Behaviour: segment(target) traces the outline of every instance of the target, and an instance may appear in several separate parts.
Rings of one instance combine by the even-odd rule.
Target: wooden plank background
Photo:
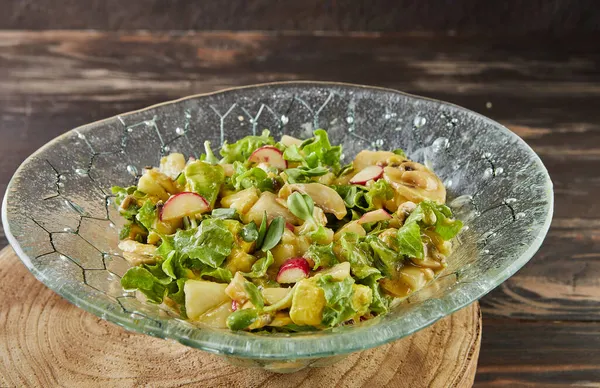
[[[179,0],[168,3],[155,0],[119,4],[115,1],[0,1],[0,152],[0,193],[4,191],[12,173],[27,156],[50,139],[79,125],[174,98],[240,85],[283,80],[326,80],[378,85],[453,102],[500,121],[524,139],[539,154],[549,171],[555,186],[555,214],[548,237],[535,257],[518,273],[482,300],[484,330],[476,387],[517,386],[539,387],[578,386],[600,387],[600,16],[596,1],[511,1],[505,2],[447,1],[399,1],[394,8],[381,1],[352,3],[310,0],[284,5],[274,1],[257,0],[249,7],[221,6],[219,1],[188,2]],[[258,29],[266,31],[209,31],[213,29],[241,30]],[[346,30],[378,30],[382,32],[340,32]],[[0,229],[0,247],[7,243]],[[282,32],[267,29],[297,30]]]
[[[600,14],[597,1],[593,0],[395,0],[309,0],[297,1],[265,0],[235,0],[231,1],[215,0],[153,0],[133,1],[111,0],[0,0],[0,29],[88,29],[111,30],[225,30],[372,31],[421,33],[455,33],[481,35],[499,34],[512,35],[535,32],[557,34],[596,31],[600,31]]]

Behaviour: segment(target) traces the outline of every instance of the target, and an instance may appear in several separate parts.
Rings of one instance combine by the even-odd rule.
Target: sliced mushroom
[[[384,174],[383,178],[394,188],[395,192],[394,198],[385,203],[385,207],[391,211],[396,211],[400,205],[408,201],[418,203],[424,200],[432,200],[441,204],[445,203],[446,197],[446,190],[440,179],[430,170],[426,167],[416,162],[404,162],[395,167],[388,166],[384,168]]]
[[[378,165],[384,167],[390,164],[390,163],[399,162],[406,160],[400,156],[388,151],[371,151],[365,150],[358,153],[353,162],[353,167],[355,171],[360,171],[369,166]]]

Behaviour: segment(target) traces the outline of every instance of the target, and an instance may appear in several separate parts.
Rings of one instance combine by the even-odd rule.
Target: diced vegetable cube
[[[323,312],[326,302],[323,290],[311,279],[305,279],[297,283],[292,302],[292,306],[290,310],[290,317],[293,322],[298,325],[305,325],[320,326]]]
[[[231,303],[229,296],[225,292],[227,285],[208,281],[190,279],[185,282],[184,288],[186,313],[191,320],[196,320],[203,314],[213,308],[225,303]]]

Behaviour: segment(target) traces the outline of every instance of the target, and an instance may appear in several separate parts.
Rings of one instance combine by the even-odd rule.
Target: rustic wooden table
[[[600,387],[600,112],[600,37],[591,34],[558,38],[528,36],[497,38],[442,36],[384,33],[338,33],[196,32],[108,32],[47,30],[38,32],[0,31],[0,193],[21,161],[48,140],[79,125],[163,101],[238,85],[284,80],[331,80],[384,86],[456,103],[500,121],[528,142],[544,161],[554,182],[556,206],[552,226],[544,245],[527,266],[482,300],[483,336],[476,387],[509,386],[553,387],[566,385]],[[7,243],[0,230],[0,247]]]

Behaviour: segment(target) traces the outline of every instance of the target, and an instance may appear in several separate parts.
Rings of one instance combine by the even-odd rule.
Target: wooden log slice
[[[0,387],[113,387],[155,386],[165,387],[190,386],[231,387],[381,387],[470,387],[473,383],[481,339],[481,319],[479,305],[475,303],[425,329],[394,343],[350,355],[334,365],[322,368],[305,369],[292,374],[279,374],[255,368],[242,368],[230,365],[223,358],[168,341],[130,332],[77,308],[47,288],[33,277],[16,256],[9,246],[0,253]]]

